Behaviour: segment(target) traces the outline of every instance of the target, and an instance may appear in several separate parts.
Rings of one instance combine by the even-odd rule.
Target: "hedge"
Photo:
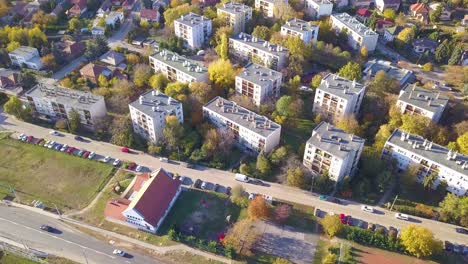
[[[369,230],[351,226],[344,226],[343,230],[342,230],[338,236],[345,239],[353,241],[360,244],[371,246],[391,251],[399,252],[403,252],[404,250],[403,246],[400,244],[398,239]]]

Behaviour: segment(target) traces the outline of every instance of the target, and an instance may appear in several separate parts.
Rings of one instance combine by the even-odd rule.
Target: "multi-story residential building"
[[[281,28],[281,35],[284,36],[293,36],[291,37],[297,36],[307,44],[311,42],[316,42],[317,40],[319,28],[318,26],[297,18],[292,18],[285,23]]]
[[[275,9],[276,7],[277,9],[280,4],[287,4],[288,2],[288,0],[255,0],[255,8],[264,14],[264,16],[272,18],[273,16],[274,18]]]
[[[187,58],[176,53],[168,50],[162,50],[150,56],[149,57],[150,66],[153,68],[155,72],[159,72],[163,74],[171,81],[178,81],[183,83],[198,82],[208,81],[208,72],[206,67],[200,62],[195,61]]]
[[[146,139],[156,144],[163,138],[163,132],[166,122],[166,117],[171,116],[176,116],[181,125],[183,122],[183,110],[182,103],[156,90],[151,90],[146,93],[141,95],[139,99],[129,104],[129,108],[134,131]]]
[[[240,74],[236,76],[235,82],[235,86],[236,92],[252,99],[255,105],[260,106],[264,102],[269,99],[278,97],[280,94],[280,89],[282,81],[282,75],[281,73],[262,66],[257,64],[250,63],[246,66]]]
[[[334,5],[336,9],[341,9],[347,7],[349,4],[349,0],[330,0]]]
[[[174,21],[175,35],[180,38],[184,39],[188,47],[192,49],[196,49],[201,48],[204,43],[207,42],[212,32],[212,21],[205,17],[191,12],[183,15]]]
[[[87,92],[65,88],[58,86],[41,83],[39,83],[24,94],[29,105],[34,113],[42,116],[49,120],[54,121],[61,119],[69,119],[71,111],[75,111],[80,114],[82,125],[89,129],[93,129],[94,123],[107,114],[107,110],[105,104],[104,97]]]
[[[348,43],[353,49],[358,50],[362,47],[365,46],[369,52],[374,51],[376,47],[378,39],[378,34],[364,25],[355,18],[346,13],[341,13],[337,14],[331,14],[331,21],[332,27],[335,31],[340,32],[346,29],[346,32],[348,36]]]
[[[317,19],[323,16],[327,16],[331,15],[333,8],[333,4],[331,1],[327,0],[305,0],[305,13],[309,16],[313,18]]]
[[[331,179],[338,183],[346,176],[352,177],[357,170],[357,165],[361,155],[365,140],[354,135],[337,128],[326,122],[321,122],[318,126],[313,129],[312,134],[307,143],[305,149],[303,161],[304,166],[310,169],[314,175],[320,175],[327,172]]]
[[[400,0],[375,0],[376,9],[380,11],[382,14],[385,9],[391,9],[395,11],[398,11],[400,4]]]
[[[398,81],[401,87],[410,82],[414,80],[414,75],[412,71],[404,69],[392,64],[392,62],[375,59],[369,61],[364,65],[363,76],[364,80],[370,80],[376,76],[377,72],[381,71],[385,72],[387,77],[392,78]]]
[[[239,34],[240,32],[244,32],[246,28],[246,24],[252,19],[252,7],[242,4],[243,3],[228,2],[222,6],[217,9],[218,16],[225,16],[229,24],[232,28],[234,34]]]
[[[25,46],[21,46],[9,53],[9,57],[13,66],[14,65],[21,67],[25,66],[26,67],[32,69],[39,70],[43,67],[42,62],[38,51],[36,48]]]
[[[460,196],[467,195],[468,185],[468,156],[456,152],[432,142],[418,135],[409,134],[399,129],[395,129],[385,144],[382,154],[382,158],[386,160],[395,160],[399,169],[406,170],[413,165],[417,170],[417,179],[420,183],[429,175],[436,173],[438,176],[432,188],[436,188],[440,182],[445,181],[448,186],[446,190]]]
[[[369,8],[370,4],[374,1],[372,0],[350,0],[350,6],[354,7],[355,8]]]
[[[229,50],[230,54],[238,59],[247,61],[251,61],[269,68],[280,71],[282,69],[286,66],[287,59],[289,55],[289,50],[279,45],[270,43],[262,39],[257,38],[245,33],[240,33],[229,38]]]
[[[448,98],[440,95],[440,92],[433,92],[417,86],[415,85],[408,85],[400,91],[399,97],[397,102],[397,106],[403,114],[420,115],[428,118],[437,123],[440,119],[448,103]]]
[[[268,153],[278,146],[280,141],[281,127],[280,125],[270,120],[264,116],[257,115],[256,113],[237,105],[236,103],[225,99],[218,96],[213,99],[204,106],[203,107],[203,112],[204,118],[208,120],[214,125],[219,128],[226,129],[232,132],[239,146],[249,151],[258,153],[263,150],[265,154]]]
[[[355,81],[356,80],[351,81],[334,74],[329,73],[322,79],[321,83],[317,89],[315,95],[313,107],[313,112],[320,113],[323,117],[334,120],[342,118],[346,116],[358,114],[365,92],[366,88],[365,86]]]

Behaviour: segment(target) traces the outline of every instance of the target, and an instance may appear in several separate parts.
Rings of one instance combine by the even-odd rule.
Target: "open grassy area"
[[[29,259],[21,257],[22,256],[15,255],[9,252],[1,251],[0,252],[0,264],[34,264],[39,263]]]
[[[0,172],[0,193],[10,192],[10,188],[14,188],[16,193],[16,199],[24,203],[28,203],[33,200],[41,200],[46,206],[54,207],[54,204],[63,210],[79,209],[85,207],[105,185],[113,171],[113,167],[109,165],[65,154],[64,153],[6,138],[0,139]]]

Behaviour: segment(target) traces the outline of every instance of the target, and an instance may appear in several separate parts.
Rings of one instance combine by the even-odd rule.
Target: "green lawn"
[[[28,203],[34,200],[41,200],[45,205],[53,208],[55,204],[63,210],[79,209],[84,207],[91,202],[91,201],[107,182],[113,171],[113,167],[109,165],[69,155],[42,147],[21,142],[8,138],[0,139],[0,190],[0,195],[10,192],[10,188],[14,188],[16,192],[16,199],[24,203]]]
[[[15,255],[9,252],[0,251],[0,264],[34,264],[39,263],[29,259],[21,257],[22,256]]]

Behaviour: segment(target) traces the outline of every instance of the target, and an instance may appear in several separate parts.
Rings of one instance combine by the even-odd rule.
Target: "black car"
[[[193,185],[194,188],[200,188],[202,183],[203,182],[199,179],[197,179]]]
[[[328,197],[327,201],[339,204],[341,204],[341,201],[338,199],[334,197]]]
[[[42,225],[41,224],[40,229],[48,232],[53,232],[54,229],[51,227],[47,225]]]
[[[194,164],[190,163],[186,163],[186,167],[189,168],[194,168],[197,166]]]
[[[468,234],[468,230],[463,228],[456,228],[456,232],[459,233],[464,234]]]
[[[453,249],[453,244],[451,242],[447,241],[445,241],[445,250],[448,251],[452,251]]]
[[[78,141],[83,141],[83,138],[80,136],[75,136],[74,139]]]

